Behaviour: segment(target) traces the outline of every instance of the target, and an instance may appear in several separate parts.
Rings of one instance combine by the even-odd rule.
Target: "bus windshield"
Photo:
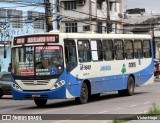
[[[22,47],[12,48],[12,74],[15,76],[51,76],[61,74],[63,71],[63,62],[62,51],[62,47],[60,46],[25,46],[27,47]]]

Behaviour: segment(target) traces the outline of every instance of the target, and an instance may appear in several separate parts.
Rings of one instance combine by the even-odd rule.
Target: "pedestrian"
[[[157,61],[155,65],[156,73],[156,78],[159,78],[159,62]]]
[[[8,70],[8,72],[11,72],[11,63],[9,63]]]

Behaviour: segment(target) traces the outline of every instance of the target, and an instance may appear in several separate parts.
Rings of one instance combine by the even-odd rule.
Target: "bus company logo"
[[[80,70],[90,70],[91,69],[91,65],[86,65],[80,64]]]
[[[111,66],[109,65],[103,65],[101,66],[100,67],[100,71],[104,71],[111,70]]]

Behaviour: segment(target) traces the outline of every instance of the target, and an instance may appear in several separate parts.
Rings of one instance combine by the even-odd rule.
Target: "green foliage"
[[[160,115],[160,107],[158,106],[154,103],[153,104],[153,105],[149,110],[147,113],[147,114],[152,115]]]

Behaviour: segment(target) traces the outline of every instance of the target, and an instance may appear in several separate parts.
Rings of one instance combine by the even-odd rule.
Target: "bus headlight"
[[[12,83],[12,87],[17,90],[22,90],[18,84]]]
[[[63,86],[65,83],[65,81],[63,80],[61,81],[60,81],[54,84],[50,90],[56,89]]]

